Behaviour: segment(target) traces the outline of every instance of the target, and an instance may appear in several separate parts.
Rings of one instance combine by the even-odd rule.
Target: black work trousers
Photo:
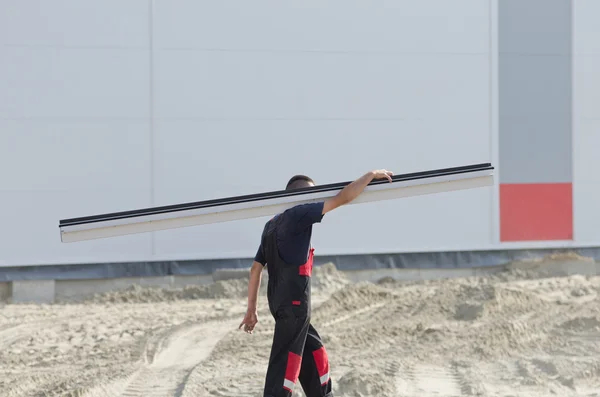
[[[325,348],[317,331],[310,323],[310,319],[301,309],[292,306],[280,309],[274,314],[275,320],[275,329],[264,391],[264,397],[291,397],[293,390],[298,380],[307,397],[333,397],[332,390],[332,384],[329,372],[329,362]]]

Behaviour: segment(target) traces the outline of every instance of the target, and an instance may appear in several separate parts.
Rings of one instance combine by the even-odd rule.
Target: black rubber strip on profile
[[[109,213],[83,217],[64,219],[59,221],[59,227],[71,226],[85,224],[128,218],[140,217],[165,213],[220,206],[248,202],[285,197],[298,196],[308,194],[324,192],[341,189],[353,181],[348,181],[290,190],[283,190],[254,194],[238,196],[172,205],[119,212]],[[403,182],[419,179],[424,179],[443,176],[476,172],[494,169],[490,163],[481,163],[472,165],[426,171],[396,175],[392,176],[392,183]],[[391,183],[386,179],[372,181],[369,186],[386,183]]]

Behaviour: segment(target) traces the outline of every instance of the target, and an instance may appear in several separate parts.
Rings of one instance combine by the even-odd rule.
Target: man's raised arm
[[[371,171],[344,187],[337,195],[325,201],[322,213],[325,214],[341,206],[349,203],[359,196],[373,179],[380,179],[387,178],[391,183],[393,172],[382,169]]]

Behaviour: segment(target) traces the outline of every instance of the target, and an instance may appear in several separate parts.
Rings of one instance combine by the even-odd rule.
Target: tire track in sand
[[[12,325],[7,325],[0,328],[0,350],[4,350],[10,347],[11,345],[29,337],[42,328],[50,325],[54,325],[59,322],[54,318],[53,320],[48,320],[36,321]]]
[[[436,396],[445,397],[459,397],[464,395],[465,389],[459,375],[449,366],[444,366],[428,364],[419,364],[412,366],[403,365],[403,363],[397,363],[390,367],[396,370],[395,381],[396,395],[406,397],[432,397]]]
[[[27,326],[30,326],[30,324],[19,324],[21,325],[7,326],[0,328],[0,349],[4,350],[11,346],[12,344],[17,342],[22,339],[26,338],[28,334],[24,331],[27,331]]]
[[[149,346],[145,347],[148,354],[144,362],[138,370],[126,378],[107,385],[100,385],[87,392],[84,397],[181,397],[185,388],[189,376],[198,365],[207,359],[218,342],[236,325],[234,320],[228,321],[215,321],[204,323],[187,324],[173,328],[157,340],[148,341]]]

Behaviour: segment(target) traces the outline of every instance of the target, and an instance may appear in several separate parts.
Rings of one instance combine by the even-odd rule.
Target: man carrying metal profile
[[[275,216],[266,223],[263,230],[260,244],[250,271],[247,312],[239,328],[244,327],[244,332],[251,333],[257,324],[257,302],[263,267],[267,265],[268,279],[267,297],[270,311],[275,320],[275,329],[264,389],[264,397],[290,397],[298,379],[307,397],[332,397],[332,382],[329,375],[329,364],[327,353],[319,335],[311,323],[311,281],[314,250],[311,245],[312,225],[321,222],[324,215],[338,207],[349,203],[359,196],[372,180],[386,178],[391,182],[393,173],[384,169],[369,172],[346,186],[335,196],[319,202],[297,205]],[[315,186],[313,179],[303,175],[296,175],[289,180],[286,191]]]

